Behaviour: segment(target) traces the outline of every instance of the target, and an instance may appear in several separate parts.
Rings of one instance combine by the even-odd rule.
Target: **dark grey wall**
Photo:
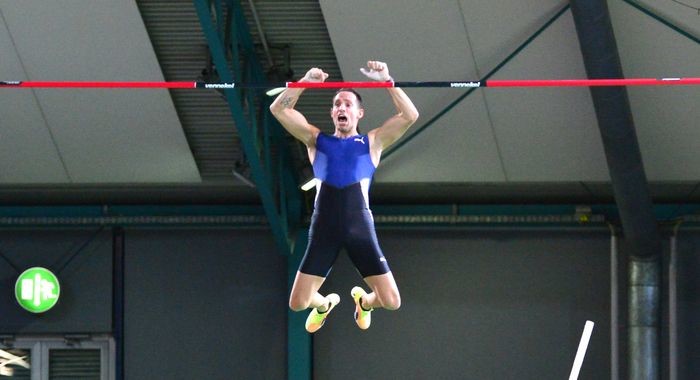
[[[533,379],[567,378],[585,320],[597,322],[580,378],[609,378],[609,232],[572,231],[441,231],[421,229],[379,229],[380,240],[401,288],[404,304],[398,312],[376,311],[371,329],[363,332],[354,325],[349,290],[362,281],[343,254],[322,291],[340,292],[342,301],[322,330],[313,336],[315,379],[386,378]],[[286,378],[286,317],[287,311],[286,258],[277,254],[269,230],[231,229],[131,228],[126,230],[125,374],[127,379],[156,378],[181,379]],[[112,236],[110,230],[72,229],[12,229],[0,231],[0,333],[34,334],[111,331]],[[700,231],[682,229],[679,238],[678,302],[679,322],[679,378],[695,378],[700,368]],[[62,301],[48,313],[39,317],[24,311],[15,303],[13,290],[18,271],[39,264],[57,270],[62,283]],[[623,315],[620,334],[624,352],[625,326]]]
[[[83,230],[69,229],[34,230],[30,229],[0,231],[0,333],[31,333],[40,334],[98,332],[107,333],[111,331],[111,301],[112,297],[111,274],[112,241],[109,229],[99,232],[97,227]],[[54,271],[61,285],[61,293],[59,301],[48,313],[37,315],[27,312],[17,304],[14,293],[14,288],[19,272],[34,266],[42,266]]]
[[[125,379],[286,379],[286,349],[287,277],[286,258],[278,254],[268,230],[232,229],[126,229],[125,236]],[[0,333],[21,334],[108,333],[112,328],[112,235],[110,230],[102,231],[91,240],[97,229],[0,230]],[[61,299],[53,309],[42,315],[35,315],[21,309],[14,299],[14,284],[20,271],[32,266],[44,266],[55,271],[62,285]],[[92,241],[80,251],[86,241]]]
[[[163,231],[153,230],[126,230],[125,349],[125,379],[282,379],[286,377],[286,316],[287,312],[286,281],[286,258],[277,253],[268,230],[176,230]]]
[[[681,229],[678,239],[678,280],[677,284],[678,298],[678,360],[679,364],[678,373],[679,379],[697,379],[700,372],[700,231],[685,231]]]
[[[532,232],[396,230],[379,232],[380,241],[402,292],[403,307],[397,312],[379,310],[373,313],[372,327],[366,331],[359,330],[353,323],[353,303],[349,295],[350,287],[362,283],[344,254],[324,286],[323,292],[339,292],[341,303],[322,330],[314,336],[314,369],[317,379],[381,379],[390,378],[413,379],[555,379],[568,378],[585,321],[593,320],[596,324],[581,374],[582,379],[604,379],[610,377],[609,274],[610,237],[608,232]]]

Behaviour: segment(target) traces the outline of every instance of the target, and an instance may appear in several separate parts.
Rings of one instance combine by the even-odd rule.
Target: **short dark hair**
[[[362,107],[362,98],[360,94],[358,92],[351,88],[340,88],[339,91],[338,89],[334,95],[334,99],[340,92],[349,92],[353,93],[356,97],[358,101],[358,106]]]
[[[362,109],[362,98],[360,94],[358,92],[351,88],[341,88],[334,93],[334,98],[341,92],[349,92],[353,93],[356,97],[358,101],[358,107]],[[361,133],[358,125],[356,128],[357,132],[357,133]]]

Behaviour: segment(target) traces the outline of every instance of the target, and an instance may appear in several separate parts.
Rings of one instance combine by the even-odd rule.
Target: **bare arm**
[[[419,114],[416,108],[404,91],[398,88],[389,88],[388,90],[397,111],[397,113],[384,122],[381,127],[370,131],[374,139],[374,148],[380,151],[386,148],[401,138],[411,125],[415,123],[418,118]]]
[[[270,106],[270,110],[273,115],[290,134],[309,147],[314,146],[319,129],[309,123],[303,115],[294,108],[300,96],[305,89],[288,88],[278,96]],[[311,68],[299,82],[323,82],[329,75],[317,68]]]
[[[377,163],[382,150],[386,148],[401,138],[411,125],[415,123],[419,115],[418,111],[410,99],[403,90],[396,88],[387,88],[389,93],[395,106],[397,112],[379,127],[369,132],[374,158]],[[381,81],[386,81],[393,80],[389,74],[388,66],[385,63],[376,61],[369,61],[367,65],[370,71],[363,70],[364,74],[373,79]]]

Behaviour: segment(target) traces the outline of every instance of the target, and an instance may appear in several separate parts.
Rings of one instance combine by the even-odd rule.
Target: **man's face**
[[[348,91],[342,91],[335,96],[333,102],[333,106],[331,109],[331,115],[337,132],[343,134],[356,133],[356,128],[360,119],[363,117],[364,111],[360,106],[355,94]]]

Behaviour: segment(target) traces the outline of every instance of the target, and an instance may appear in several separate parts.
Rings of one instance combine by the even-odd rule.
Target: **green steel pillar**
[[[307,333],[304,327],[307,313],[289,310],[287,323],[288,339],[288,374],[287,378],[290,380],[308,380],[312,379],[312,342],[311,335]],[[297,235],[292,255],[288,256],[288,290],[290,291],[295,278],[298,266],[304,254],[308,239],[308,231],[299,231]]]

